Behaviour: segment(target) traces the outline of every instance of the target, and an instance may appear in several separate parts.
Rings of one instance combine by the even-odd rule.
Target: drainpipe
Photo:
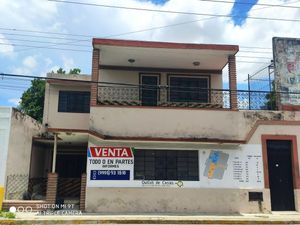
[[[55,173],[56,162],[57,148],[57,134],[54,134],[54,142],[53,153],[52,168],[52,173]]]

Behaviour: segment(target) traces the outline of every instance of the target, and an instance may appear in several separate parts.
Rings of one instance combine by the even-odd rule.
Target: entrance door
[[[291,149],[291,141],[269,140],[267,143],[268,167],[269,173],[269,179],[271,198],[271,207],[273,211],[295,211],[294,194],[293,181],[292,172]]]
[[[160,78],[156,75],[143,75],[145,74],[141,75],[141,86],[142,84],[140,91],[141,97],[141,101],[143,106],[157,106],[158,96],[158,86],[159,82],[158,78]]]

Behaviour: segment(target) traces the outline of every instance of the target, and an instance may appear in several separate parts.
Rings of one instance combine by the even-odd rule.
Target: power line
[[[173,24],[156,27],[148,28],[141,30],[134,31],[112,35],[103,38],[115,37],[120,36],[137,33],[149,31],[153,30],[166,28],[170,27],[183,25],[201,21],[204,20],[216,18],[215,16],[211,17],[205,18],[198,20],[188,21],[180,23]],[[1,27],[0,29],[4,30],[8,30],[24,32],[39,33],[43,33],[59,35],[80,36],[88,37],[92,37],[93,36],[85,35],[69,34],[65,33],[53,32],[40,31],[24,29],[8,28]],[[52,38],[59,39],[72,40],[72,42],[70,42],[64,43],[70,45],[71,43],[85,41],[90,41],[89,39],[87,40],[82,40],[66,38],[57,37],[41,36],[32,35],[18,34],[9,34],[5,33],[8,35],[12,35],[27,36],[43,38]],[[34,47],[30,48],[18,50],[21,51],[35,49]],[[252,11],[256,10],[260,10],[269,7],[265,7],[261,8],[255,9]],[[58,44],[54,44],[50,45],[45,47],[48,47],[56,46]],[[289,2],[287,3],[280,4],[282,5],[294,3],[296,2]],[[254,47],[246,46],[243,48],[256,48]],[[260,49],[271,49],[269,48],[257,47]]]
[[[0,45],[15,46],[19,46],[28,47],[44,49],[54,50],[67,51],[84,52],[90,53],[93,51],[87,50],[74,49],[66,48],[58,48],[52,47],[38,46],[26,45],[13,43],[7,44],[9,43],[0,43]],[[268,57],[258,56],[238,56],[236,57],[249,58],[257,58],[257,59],[261,58],[268,59],[272,59]],[[251,63],[257,63],[255,62],[248,61],[250,62],[242,61],[238,61],[236,62]],[[209,55],[215,55],[213,54],[206,54]],[[252,52],[255,53],[259,53],[257,52]],[[248,53],[251,51],[247,51]],[[257,62],[260,63],[262,62]],[[243,52],[242,50],[241,52]]]
[[[26,42],[39,43],[46,44],[44,43],[48,44],[63,45],[75,46],[80,47],[89,47],[90,49],[91,45],[85,45],[73,44],[63,43],[59,43],[44,41],[39,41],[33,40],[23,39],[13,38],[8,39],[11,41],[19,41]],[[0,38],[0,40],[6,40],[6,38]]]
[[[243,56],[237,56],[235,57],[246,58],[256,58],[267,59],[271,59],[269,60],[273,59],[269,57],[255,56],[247,56],[241,55]]]
[[[0,76],[7,77],[13,77],[18,79],[21,78],[36,79],[60,81],[64,81],[76,83],[90,83],[107,85],[109,86],[107,87],[112,87],[108,85],[130,86],[133,87],[157,87],[157,85],[144,85],[138,84],[120,83],[105,82],[86,80],[76,80],[61,78],[45,77],[29,75],[18,74],[4,73],[0,73]],[[213,89],[216,90],[223,90],[221,91],[228,90],[229,92],[229,89]],[[187,88],[192,88],[190,89],[199,88],[197,87],[184,87]],[[207,88],[200,88],[204,90],[210,90]],[[182,88],[183,87],[177,86],[171,86],[174,87]],[[168,87],[166,86],[159,86],[162,87]],[[246,90],[242,90],[240,91],[244,91]]]
[[[238,52],[251,53],[258,53],[267,54],[271,54],[274,52],[270,51],[266,52],[268,51],[254,51],[242,50]]]
[[[197,0],[199,1],[210,2],[223,3],[232,4],[249,5],[253,5],[253,3],[249,2],[236,1],[232,1],[216,0]],[[299,9],[300,7],[298,6],[279,5],[273,4],[257,3],[254,5],[260,6],[277,7],[286,8]]]
[[[212,16],[212,17],[205,18],[198,20],[188,21],[180,23],[173,24],[156,27],[148,28],[141,30],[134,31],[112,35],[103,38],[115,37],[120,36],[137,33],[149,31],[153,30],[166,28],[170,27],[183,25],[201,21],[204,20],[216,18],[216,16]],[[65,33],[53,32],[40,31],[24,29],[8,28],[1,27],[0,29],[4,30],[8,30],[25,32],[42,33],[59,35],[78,36],[91,37],[93,36],[87,35],[69,34]],[[57,37],[41,36],[37,36],[35,37],[46,38],[54,38],[59,39],[72,40],[72,42],[68,42],[64,44],[66,45],[70,45],[71,43],[85,41],[91,41],[89,40],[82,40],[66,38]],[[247,46],[241,46],[241,48],[249,48],[268,49],[272,49],[270,48],[257,47]],[[8,35],[12,35],[31,36],[35,36],[35,35],[15,34],[6,34]],[[300,1],[297,1],[293,2],[289,2],[281,4],[282,5],[291,4]],[[17,51],[22,51],[26,50],[35,49],[34,47],[25,49],[23,49]],[[253,11],[255,10],[259,10],[264,9],[269,7],[262,7],[264,8],[253,9]],[[56,44],[53,44],[45,47],[50,47],[58,45]],[[233,16],[235,15],[230,15]]]
[[[175,14],[189,15],[200,16],[209,16],[220,17],[231,18],[233,15],[217,14],[203,13],[191,12],[175,11],[156,9],[142,8],[134,7],[118,6],[101,4],[91,3],[77,2],[64,0],[47,0],[53,2],[72,4],[92,6],[108,8],[120,9],[129,10],[141,11],[152,12],[164,13]],[[300,20],[298,19],[275,18],[264,17],[260,17],[248,16],[247,19],[262,20],[278,21],[283,22],[300,22]],[[244,17],[240,16],[233,16],[233,17],[237,18],[241,18],[244,19]]]
[[[253,48],[258,49],[264,49],[269,50],[273,48],[260,47],[246,46],[239,46],[240,48],[251,49]]]
[[[239,60],[235,62],[240,63],[247,63],[260,64],[265,64],[270,62],[255,61],[241,61]]]
[[[93,51],[85,50],[74,49],[62,48],[48,47],[42,46],[38,46],[26,45],[11,43],[10,44],[6,43],[0,43],[0,45],[16,46],[30,47],[44,49],[48,49],[57,50],[68,51],[83,52],[87,52],[91,53]]]
[[[48,36],[30,35],[22,34],[4,33],[0,33],[2,34],[12,36],[22,36],[39,38],[56,39],[68,40],[72,40],[78,42],[91,42],[91,40],[89,39],[76,39],[68,38],[54,37]],[[65,42],[54,43],[56,42],[38,41],[26,39],[10,38],[8,39],[11,40],[28,42],[44,43],[49,44],[62,45],[66,45],[84,47],[91,47],[90,45],[86,45],[70,44],[69,42],[63,43]],[[273,48],[269,48],[250,46],[239,46],[240,48],[251,49],[260,49],[264,50],[264,49],[268,50]],[[271,53],[273,52],[269,52],[263,51],[265,52],[257,51],[253,53]],[[120,36],[126,34],[124,33],[120,34],[119,34],[108,36],[110,37],[119,35],[117,36]],[[239,51],[242,52],[251,52],[253,51],[246,50],[244,51]],[[5,40],[8,38],[0,38],[1,39]],[[128,34],[129,32],[125,33]],[[108,37],[107,35],[106,39]]]
[[[0,27],[0,30],[15,31],[22,32],[35,33],[48,34],[57,35],[66,36],[70,36],[87,37],[94,37],[91,35],[73,34],[57,32],[41,31],[36,30],[22,29],[10,28]]]
[[[77,39],[62,37],[45,36],[37,35],[22,34],[16,33],[8,33],[2,32],[4,33],[0,33],[2,34],[10,36],[19,36],[30,37],[41,38],[52,39],[65,40],[69,40],[79,42],[89,42],[92,40],[90,39]]]

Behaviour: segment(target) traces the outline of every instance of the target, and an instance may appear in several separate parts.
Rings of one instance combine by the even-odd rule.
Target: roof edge
[[[237,45],[231,45],[209,44],[203,44],[187,43],[165,42],[144,41],[136,40],[129,40],[115,39],[93,38],[93,47],[95,47],[95,45],[107,45],[112,46],[133,47],[154,48],[180,49],[186,49],[205,50],[209,50],[230,51],[234,51],[236,54],[239,50],[239,46]]]

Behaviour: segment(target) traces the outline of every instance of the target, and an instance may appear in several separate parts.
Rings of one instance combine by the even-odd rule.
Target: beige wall
[[[88,129],[89,119],[89,113],[72,113],[58,112],[58,104],[59,92],[60,90],[75,91],[90,91],[90,86],[62,85],[52,84],[46,83],[45,96],[44,111],[43,124],[48,124],[49,128],[54,128],[77,129]]]
[[[211,138],[237,140],[243,140],[257,120],[264,119],[283,120],[298,120],[300,113],[289,112],[255,111],[239,111],[205,110],[170,109],[160,108],[155,109],[143,108],[109,107],[92,107],[90,115],[90,129],[106,135],[128,137],[150,137],[173,138]]]
[[[100,82],[122,83],[131,84],[139,84],[139,77],[140,73],[142,74],[143,72],[136,71],[112,70],[102,70],[104,69],[100,70],[99,79]],[[205,76],[210,76],[211,78],[211,88],[214,89],[222,89],[222,75],[220,74],[204,74],[188,73],[184,73],[184,74],[184,75]],[[156,72],[145,72],[145,74],[160,74],[160,85],[167,85],[167,76],[168,74],[177,75],[182,75],[183,73],[176,73]]]
[[[32,138],[35,136],[39,136],[43,131],[41,124],[40,124],[29,116],[25,115],[14,109],[13,109],[12,113],[10,134],[7,160],[6,171],[6,176],[16,174],[23,174],[28,175],[29,171],[31,155],[32,145]]]
[[[32,150],[31,158],[30,171],[29,176],[30,174],[30,178],[34,178],[47,177],[48,172],[52,171],[51,170],[52,162],[52,155],[53,147],[51,146],[44,145],[33,143]]]
[[[261,208],[258,202],[248,202],[248,190],[236,189],[192,189],[188,188],[184,189],[174,188],[87,188],[86,193],[86,210],[89,212],[116,213],[142,213],[146,212],[157,213],[166,213],[170,212],[175,213],[236,213],[238,212],[257,213],[261,212],[266,213],[270,212],[270,206],[269,191],[264,189],[264,200],[262,203]]]

